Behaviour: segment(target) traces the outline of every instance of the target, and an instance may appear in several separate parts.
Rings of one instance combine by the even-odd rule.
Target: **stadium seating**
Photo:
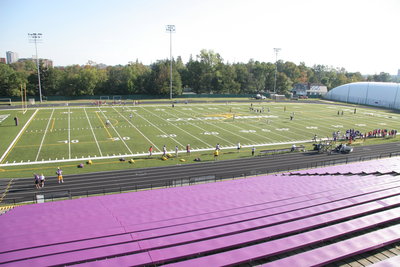
[[[400,260],[400,256],[395,256],[379,262],[373,265],[373,267],[397,267],[399,264]]]
[[[181,266],[212,266],[231,265],[256,261],[267,266],[303,266],[328,264],[391,244],[397,244],[400,240],[400,176],[398,176],[400,158],[387,159],[280,174],[254,177],[214,183],[86,198],[22,206],[13,209],[0,216],[0,264],[7,266],[37,266],[74,264],[90,266],[132,266],[162,264]],[[387,264],[400,261],[398,256],[387,260]]]

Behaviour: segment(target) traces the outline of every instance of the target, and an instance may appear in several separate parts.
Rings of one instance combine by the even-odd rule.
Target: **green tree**
[[[137,61],[135,63],[131,63],[123,69],[125,70],[126,86],[127,92],[126,90],[125,94],[136,94],[144,92],[145,88],[146,78],[149,74],[151,70],[150,68]]]
[[[76,65],[71,65],[73,66],[68,66],[63,69],[63,71],[60,83],[59,94],[65,96],[75,96],[80,94],[77,94],[77,90],[79,79],[78,79],[80,68],[80,66]]]
[[[233,66],[236,73],[236,80],[240,87],[240,93],[245,94],[255,93],[257,92],[255,82],[253,75],[249,70],[248,64],[238,63],[237,63],[233,65]]]
[[[94,95],[95,89],[98,84],[100,81],[100,76],[98,75],[98,71],[96,67],[88,66],[86,66],[80,69],[78,74],[75,95]]]
[[[281,67],[280,71],[284,73],[290,80],[296,83],[301,81],[302,74],[300,69],[295,63],[287,61],[282,64],[281,63]]]
[[[236,73],[233,66],[229,64],[225,64],[221,63],[216,67],[215,73],[212,84],[213,86],[214,92],[221,94],[238,94],[240,91],[240,85],[236,80]]]
[[[59,88],[61,83],[63,72],[61,69],[52,67],[46,67],[42,66],[40,69],[41,81],[42,95],[47,96],[57,95],[61,92],[59,92]],[[34,80],[38,81],[37,80],[37,76],[36,74]]]
[[[346,73],[347,81],[348,82],[357,82],[364,81],[364,79],[361,73],[360,72],[356,72],[354,73]]]
[[[162,61],[158,61],[151,65],[151,72],[148,78],[147,88],[146,89],[146,93],[156,95],[170,95],[170,60],[164,60]],[[177,70],[174,63],[173,65],[172,74],[172,91],[173,95],[182,95],[182,83],[179,72]]]
[[[390,82],[392,80],[390,75],[389,73],[381,72],[378,74],[368,76],[367,80],[369,81],[382,82]]]
[[[250,71],[252,75],[252,79],[255,87],[256,92],[260,92],[265,90],[266,88],[266,84],[268,73],[268,69],[266,64],[265,63],[261,63],[257,61],[256,62],[250,61],[248,64],[249,68],[249,72]]]
[[[276,88],[277,93],[280,94],[288,94],[292,88],[293,83],[292,82],[286,75],[285,73],[281,72],[280,71],[277,75]]]
[[[113,95],[118,95],[128,91],[127,85],[127,81],[126,72],[123,66],[119,65],[118,66],[114,66],[110,67],[107,68],[107,79],[106,81],[101,88],[98,89],[98,92],[102,94]]]
[[[202,64],[198,61],[194,61],[191,57],[186,65],[186,72],[185,72],[183,77],[182,78],[184,85],[192,89],[195,93],[199,94],[207,92],[201,83],[203,72]]]
[[[0,63],[0,96],[11,97],[21,96],[20,95],[20,88],[21,84],[26,83],[26,79],[22,73],[16,71],[8,65],[3,63]]]
[[[214,52],[213,50],[208,50],[202,49],[204,50],[201,50],[199,55],[197,55],[197,58],[200,62],[201,73],[200,80],[200,85],[201,91],[206,92],[212,93],[213,91],[217,91],[218,89],[213,87],[217,84],[215,80],[219,77],[215,77],[216,73],[216,69],[218,65],[223,63],[223,60],[219,54]]]
[[[37,73],[37,70],[36,61],[32,60],[25,60],[23,61],[17,62],[10,64],[10,68],[11,66],[15,71],[23,73],[26,77],[33,73]]]
[[[266,74],[265,87],[266,90],[272,92],[274,88],[275,76],[275,64],[271,63],[264,63],[265,67]],[[277,75],[279,72],[279,67],[278,70]],[[278,62],[279,64],[279,61]],[[278,75],[277,76],[278,78]],[[278,83],[277,84],[278,86]]]

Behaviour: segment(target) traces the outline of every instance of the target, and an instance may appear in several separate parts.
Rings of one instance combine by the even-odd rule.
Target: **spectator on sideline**
[[[149,151],[148,149],[149,153],[149,157],[151,157],[153,152],[153,146],[150,146]]]
[[[214,160],[215,162],[218,158],[219,154],[219,150],[217,148],[214,152]]]
[[[45,177],[42,173],[40,176],[40,187],[43,188],[45,183]]]
[[[177,158],[178,156],[178,151],[179,149],[177,145],[175,147],[175,152]]]
[[[56,172],[56,173],[58,177],[58,183],[63,183],[63,180],[62,171],[60,167],[59,166]]]
[[[252,148],[251,154],[252,152],[252,156],[256,155],[255,154],[255,151],[256,149],[254,145]]]
[[[34,181],[36,189],[39,189],[40,187],[40,183],[39,185],[40,181],[40,178],[38,174],[34,174]]]
[[[291,150],[291,152],[294,152],[296,148],[296,146],[297,145],[293,144]]]
[[[186,149],[188,155],[190,155],[191,150],[190,145],[191,144],[187,144]]]
[[[167,151],[166,146],[165,144],[163,147],[163,156],[166,156]]]

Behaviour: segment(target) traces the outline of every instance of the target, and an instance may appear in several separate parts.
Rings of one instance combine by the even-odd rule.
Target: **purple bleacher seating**
[[[288,237],[233,250],[212,255],[172,264],[170,265],[177,266],[223,266],[255,260],[259,258],[275,256],[278,253],[300,248],[318,242],[349,233],[358,229],[364,229],[380,223],[397,219],[397,214],[400,210],[398,207],[396,211],[386,211],[345,222],[336,225],[318,229],[310,232],[298,234]],[[152,254],[152,259],[162,261],[159,255]],[[188,250],[179,250],[178,253],[192,253]],[[298,266],[295,264],[293,265],[280,265],[283,266]],[[205,246],[198,246],[199,249]],[[281,228],[286,227],[282,225]]]
[[[319,248],[279,260],[263,265],[264,267],[297,266],[319,266],[330,263],[336,260],[351,256],[390,244],[400,241],[400,225],[396,225],[357,237]]]
[[[399,165],[400,160],[391,158],[385,161],[356,163],[347,165],[326,167],[307,171],[293,172],[289,175],[270,175],[206,184],[70,200],[17,207],[0,216],[0,264],[15,266],[32,266],[76,264],[98,266],[107,265],[134,265],[170,263],[177,259],[176,265],[195,264],[212,266],[221,264],[235,264],[267,257],[354,232],[398,219],[400,198],[400,178],[389,174]],[[381,232],[387,242],[393,242],[397,239],[390,235],[395,228],[384,228]],[[388,175],[343,175],[349,173],[360,173],[365,171],[369,174],[380,172]],[[311,263],[315,256],[311,250],[304,258]],[[364,240],[368,249],[374,248],[373,239]],[[340,258],[337,253],[326,256],[332,261]],[[345,255],[362,251],[361,247],[355,247],[354,251],[347,251]],[[207,256],[208,251],[214,254]]]
[[[400,266],[400,256],[395,256],[390,258],[379,262],[369,266],[373,267],[396,267]]]

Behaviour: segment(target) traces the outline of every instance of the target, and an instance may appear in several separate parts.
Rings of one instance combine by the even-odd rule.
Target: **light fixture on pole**
[[[175,29],[175,25],[166,25],[166,31],[170,33],[170,98],[172,101],[172,32],[173,34],[176,30]]]
[[[274,83],[274,95],[276,92],[276,88],[277,72],[277,62],[278,54],[281,50],[281,48],[273,48],[276,56],[275,67]]]
[[[35,45],[36,55],[37,71],[38,75],[38,79],[39,93],[40,101],[42,104],[42,100],[41,83],[40,77],[39,60],[38,56],[37,43],[43,42],[42,41],[42,33],[28,33],[28,35],[30,43],[34,43]]]

